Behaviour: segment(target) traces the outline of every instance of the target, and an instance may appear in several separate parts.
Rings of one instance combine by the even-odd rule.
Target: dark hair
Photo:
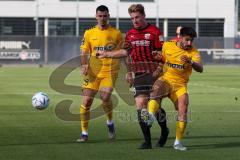
[[[99,11],[104,12],[105,11],[109,12],[108,6],[107,8],[105,5],[101,5],[96,8],[96,12]]]
[[[182,29],[181,27],[180,34],[182,36],[186,36],[186,35],[191,37],[192,38],[198,37],[197,36],[197,34],[195,30],[191,27],[183,27]]]

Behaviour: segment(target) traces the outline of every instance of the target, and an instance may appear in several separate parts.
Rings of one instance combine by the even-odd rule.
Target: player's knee
[[[104,94],[102,95],[101,96],[101,100],[104,102],[109,102],[110,100],[111,94]]]
[[[85,97],[83,101],[83,105],[87,108],[91,108],[90,107],[93,101],[93,98],[91,97]]]
[[[143,101],[136,101],[136,105],[137,109],[142,109],[147,107],[147,101],[141,100]]]

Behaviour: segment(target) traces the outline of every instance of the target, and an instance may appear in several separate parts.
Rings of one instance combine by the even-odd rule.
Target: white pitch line
[[[189,85],[197,86],[206,87],[212,88],[225,89],[235,90],[240,91],[240,88],[224,87],[222,86],[208,85],[196,83],[189,83]]]

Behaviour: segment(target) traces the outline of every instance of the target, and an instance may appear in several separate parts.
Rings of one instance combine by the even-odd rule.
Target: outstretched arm
[[[128,51],[124,49],[118,49],[120,50],[108,51],[98,51],[96,54],[97,57],[100,58],[119,58],[126,57],[128,55]]]

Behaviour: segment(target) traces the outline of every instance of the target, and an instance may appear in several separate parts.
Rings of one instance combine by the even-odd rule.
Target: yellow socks
[[[183,136],[186,126],[187,122],[177,121],[176,124],[176,139],[180,141],[182,141],[180,140],[184,137]]]
[[[155,99],[154,101],[153,99],[149,101],[148,104],[148,109],[149,113],[154,115],[158,110],[160,108],[159,104]]]
[[[90,117],[90,110],[85,107],[86,106],[81,105],[80,108],[80,115],[81,125],[82,133],[83,133],[87,134],[88,132],[88,125]]]

